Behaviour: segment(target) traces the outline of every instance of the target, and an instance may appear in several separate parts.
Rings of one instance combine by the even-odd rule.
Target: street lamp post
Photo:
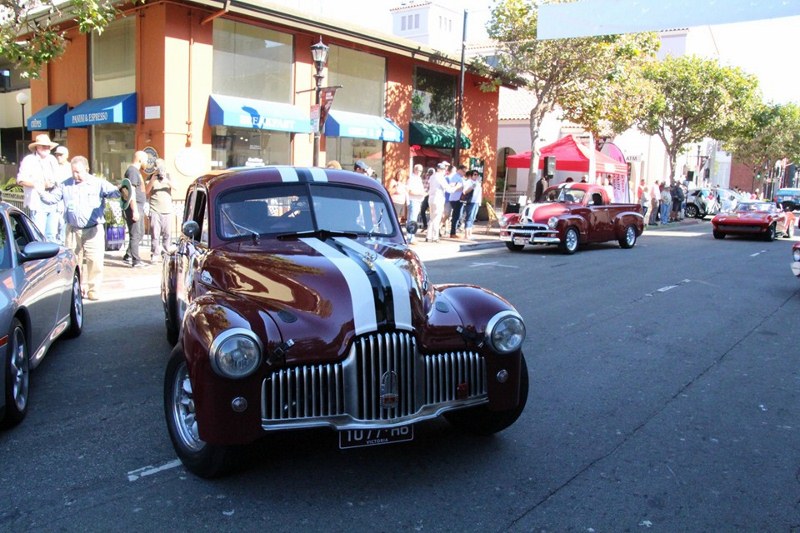
[[[320,109],[322,82],[324,77],[322,72],[326,65],[329,47],[324,44],[321,40],[318,43],[311,46],[312,57],[316,72],[314,76],[316,84],[315,89],[315,102],[317,111],[321,117]],[[320,122],[314,132],[313,153],[313,166],[318,166],[319,162],[320,140],[322,126],[320,119]]]
[[[22,136],[21,138],[24,142],[26,129],[25,128],[25,112],[24,114],[25,105],[29,102],[29,98],[27,93],[21,90],[15,97],[17,102],[21,107],[21,114],[22,118],[21,127]]]

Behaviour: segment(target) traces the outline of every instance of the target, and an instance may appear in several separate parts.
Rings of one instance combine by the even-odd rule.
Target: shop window
[[[91,59],[92,65],[92,98],[96,98],[136,92],[135,51],[135,17],[126,17],[113,22],[100,34],[92,33]]]
[[[213,31],[213,70],[212,93],[284,103],[293,103],[293,39],[291,35],[255,26],[223,19],[215,19]]]
[[[451,126],[455,126],[456,104],[456,77],[438,72],[417,67],[415,71],[414,88],[412,99],[412,121],[424,122],[428,123]]]
[[[374,172],[374,176],[378,181],[382,182],[383,178],[383,141],[370,139],[358,139],[342,137],[326,137],[326,157],[327,161],[338,160],[344,169],[353,170],[355,162],[359,160],[364,161]]]
[[[94,151],[91,169],[92,174],[104,177],[114,183],[119,183],[132,160],[133,154],[136,150],[135,141],[135,126],[127,124],[102,124],[91,127]]]
[[[386,68],[386,59],[380,56],[332,45],[329,50],[327,79],[325,85],[339,85],[343,87],[337,90],[332,109],[353,112],[384,117],[384,107]]]
[[[212,141],[212,154],[211,169],[224,169],[234,167],[274,165],[286,165],[291,163],[290,152],[290,144],[291,138],[289,133],[266,130],[218,126],[213,128]]]

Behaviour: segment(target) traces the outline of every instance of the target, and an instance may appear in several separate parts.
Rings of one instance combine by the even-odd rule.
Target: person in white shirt
[[[462,204],[461,199],[464,182],[464,177],[466,173],[466,165],[458,165],[455,173],[449,177],[448,182],[450,183],[452,190],[450,194],[449,201],[451,208],[450,238],[456,238],[458,226],[461,216]]]
[[[440,227],[445,204],[445,195],[450,192],[450,186],[445,175],[445,170],[449,164],[442,162],[437,165],[437,170],[430,179],[429,184],[429,198],[430,218],[428,226],[426,242],[438,242],[440,237]]]
[[[61,172],[56,158],[51,154],[51,150],[58,145],[52,142],[47,134],[39,134],[29,146],[32,153],[23,158],[16,180],[18,184],[22,186],[24,191],[24,204],[37,227],[43,232],[47,240],[51,242],[59,242],[58,235],[60,214],[56,205],[49,205],[42,203],[36,189],[52,190],[60,181]]]
[[[421,164],[415,164],[407,182],[408,204],[408,216],[407,220],[408,226],[410,229],[408,234],[409,242],[413,242],[416,229],[416,225],[422,203],[427,193],[425,189],[422,177],[423,167]]]

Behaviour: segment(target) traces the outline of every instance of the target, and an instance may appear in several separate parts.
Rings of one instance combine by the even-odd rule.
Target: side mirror
[[[54,243],[34,241],[27,243],[21,253],[21,258],[22,262],[34,260],[48,259],[56,256],[60,250],[60,246]]]
[[[199,240],[200,236],[200,227],[198,223],[194,220],[190,220],[185,222],[182,226],[182,233],[186,236],[193,240]]]

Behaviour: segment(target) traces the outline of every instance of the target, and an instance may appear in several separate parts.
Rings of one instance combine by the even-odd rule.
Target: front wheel
[[[686,218],[699,218],[699,210],[697,206],[693,204],[690,204],[686,206],[685,210],[685,214]]]
[[[504,411],[491,411],[487,405],[482,405],[445,413],[444,416],[449,423],[461,430],[478,435],[490,435],[506,429],[518,419],[525,407],[527,400],[529,388],[529,382],[527,365],[524,356],[522,356],[520,368],[520,380],[519,403],[515,408]]]
[[[723,232],[716,230],[714,230],[713,233],[714,238],[717,239],[724,239],[726,234]]]
[[[81,285],[79,274],[76,272],[73,277],[70,307],[70,324],[66,334],[68,337],[73,338],[78,337],[82,333],[83,319],[83,305]]]
[[[626,227],[625,232],[623,236],[619,241],[620,246],[625,249],[629,249],[634,247],[637,237],[635,228],[632,224]]]
[[[1,421],[3,427],[11,427],[20,423],[26,415],[28,409],[30,385],[30,364],[25,330],[21,322],[15,318],[12,322],[11,329],[8,338],[5,366],[5,415]]]
[[[569,227],[566,231],[563,241],[561,242],[559,246],[562,251],[563,252],[570,255],[575,253],[577,251],[579,242],[579,236],[577,230],[573,227]]]
[[[775,241],[777,234],[776,224],[771,224],[769,227],[765,236],[765,240],[769,242]]]
[[[189,376],[187,363],[180,348],[175,348],[166,368],[164,387],[164,407],[168,431],[177,455],[187,469],[199,477],[212,478],[220,476],[229,471],[232,465],[231,452],[230,447],[210,445],[200,439],[198,425],[196,418],[195,403],[192,384]]]
[[[519,245],[515,244],[512,242],[506,242],[505,244],[507,248],[511,251],[517,252],[522,250],[524,247],[524,245]]]

